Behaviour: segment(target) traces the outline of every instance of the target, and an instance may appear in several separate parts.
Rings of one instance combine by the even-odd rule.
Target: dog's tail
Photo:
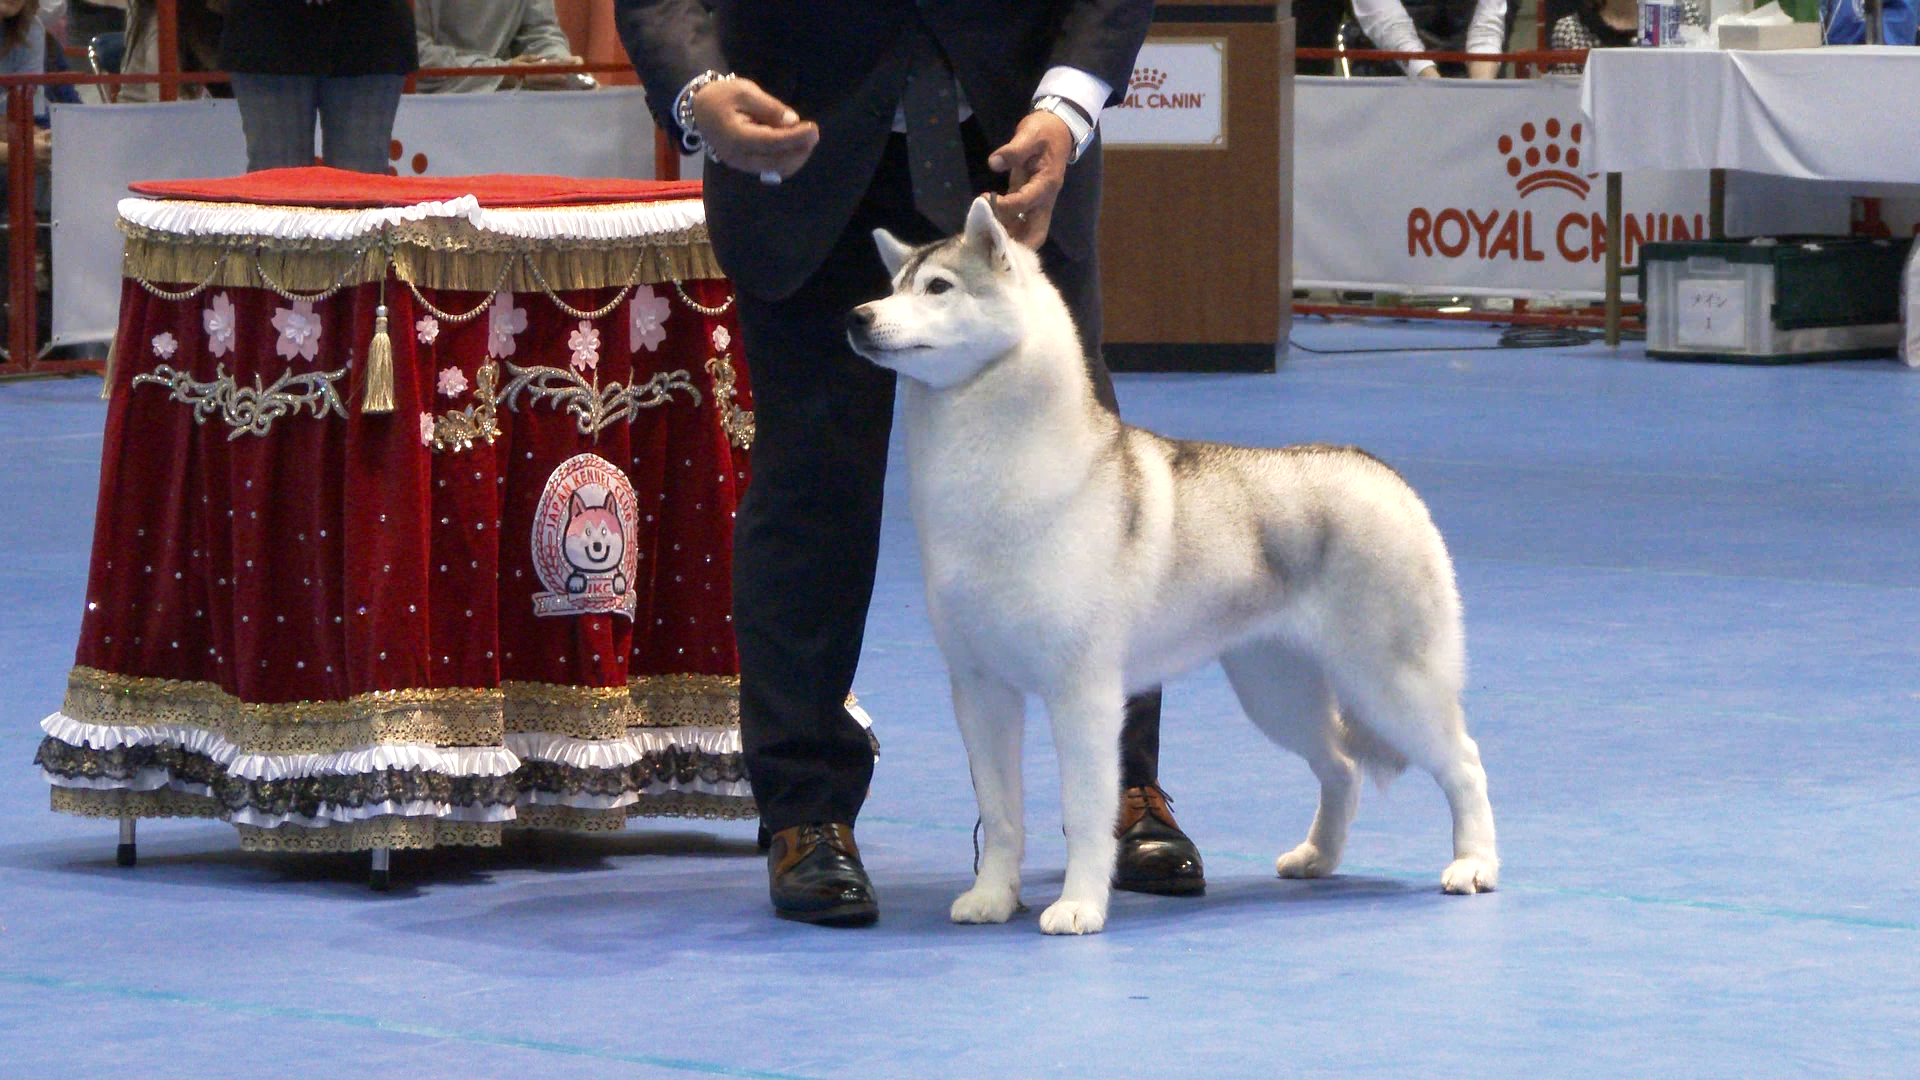
[[[1358,719],[1343,710],[1339,716],[1343,747],[1382,792],[1409,766],[1408,758]]]

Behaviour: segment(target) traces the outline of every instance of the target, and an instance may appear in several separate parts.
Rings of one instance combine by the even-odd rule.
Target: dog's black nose
[[[857,331],[871,329],[874,317],[872,311],[868,306],[862,305],[852,310],[848,316],[848,329]]]

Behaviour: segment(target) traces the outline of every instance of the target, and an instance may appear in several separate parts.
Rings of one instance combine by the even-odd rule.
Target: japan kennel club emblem
[[[610,612],[632,619],[636,611],[635,584],[639,557],[637,542],[638,503],[631,484],[622,469],[590,452],[566,460],[551,475],[537,504],[531,538],[534,569],[547,591],[533,594],[536,616],[562,616]]]

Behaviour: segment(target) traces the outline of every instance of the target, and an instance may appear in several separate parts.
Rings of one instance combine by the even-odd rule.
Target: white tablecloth
[[[1800,178],[1920,185],[1920,48],[1855,46],[1767,52],[1624,48],[1592,51],[1584,78],[1581,106],[1591,122],[1594,167],[1610,172],[1724,168]]]

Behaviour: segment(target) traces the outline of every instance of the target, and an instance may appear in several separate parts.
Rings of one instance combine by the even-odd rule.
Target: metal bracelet
[[[737,76],[709,69],[697,75],[684,86],[673,102],[672,115],[682,130],[681,145],[686,153],[696,153],[705,148],[712,157],[712,152],[700,134],[692,109],[692,99],[698,92],[714,82],[730,80]]]

